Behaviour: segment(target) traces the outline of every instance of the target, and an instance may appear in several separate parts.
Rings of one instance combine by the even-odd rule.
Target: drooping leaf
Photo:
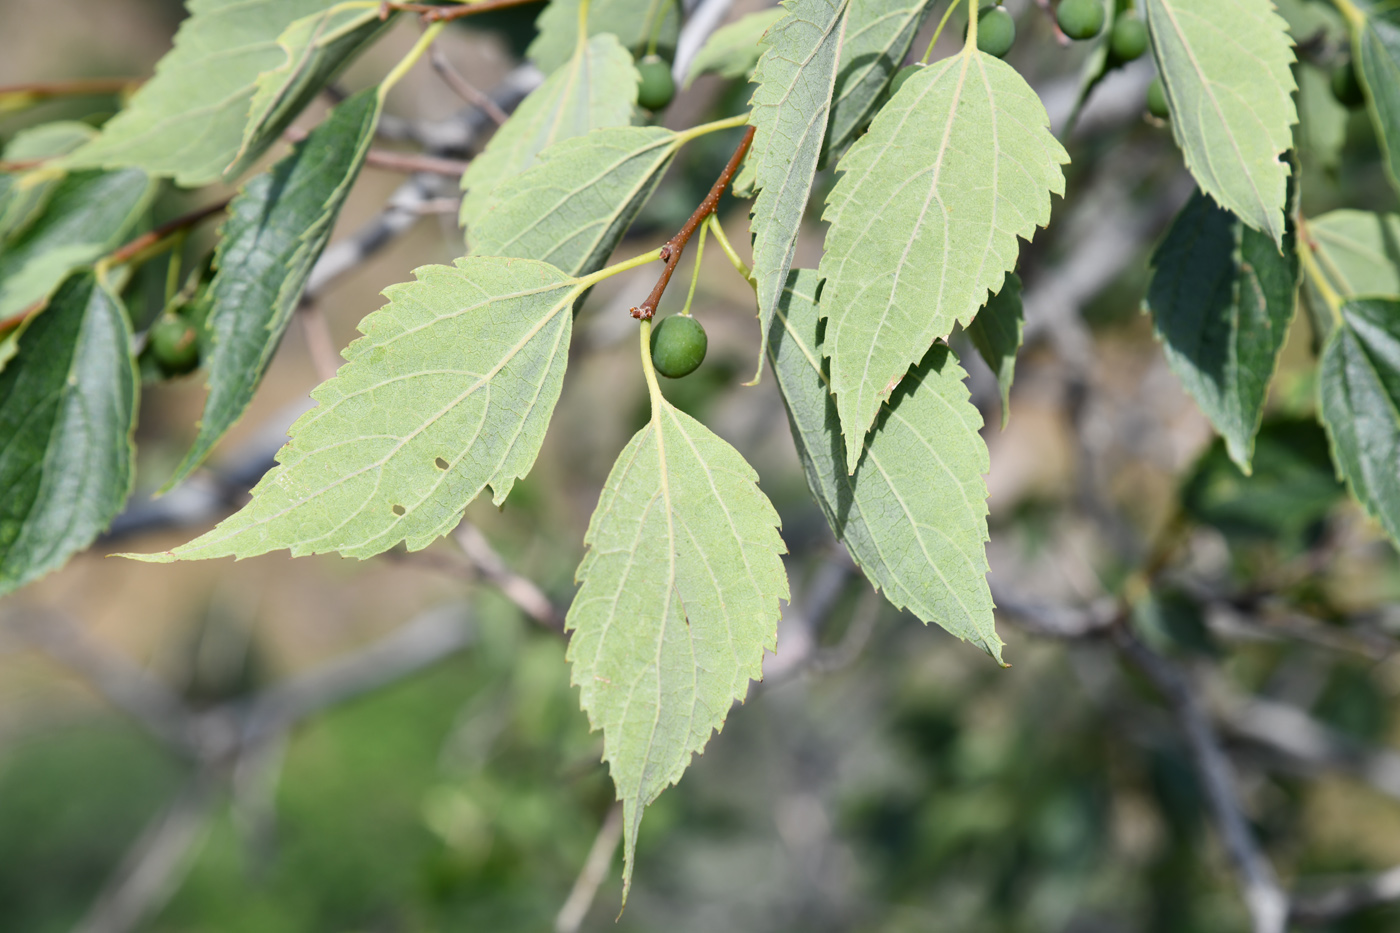
[[[1262,421],[1267,392],[1296,307],[1299,272],[1293,219],[1289,216],[1282,255],[1267,236],[1250,228],[1198,190],[1179,214],[1153,258],[1154,270],[1145,303],[1171,368],[1225,440],[1229,454],[1245,474],[1250,473],[1254,437]]]
[[[40,213],[64,174],[39,167],[28,171],[0,172],[0,244],[15,235]],[[87,124],[75,121],[58,121],[23,130],[15,135],[4,149],[3,160],[19,162],[52,158],[71,151],[93,137],[96,131]]]
[[[1322,419],[1331,440],[1334,458],[1351,491],[1371,515],[1377,518],[1391,539],[1400,546],[1400,300],[1363,298],[1350,301],[1341,308],[1341,322],[1332,331],[1319,364],[1319,396]]]
[[[155,75],[141,86],[125,108],[104,126],[100,136],[68,157],[69,168],[139,167],[154,175],[173,176],[180,185],[197,186],[220,179],[243,147],[245,128],[260,74],[282,67],[287,55],[277,40],[294,21],[328,10],[337,0],[188,0],[189,17],[181,24],[172,49],[157,64]],[[257,156],[251,149],[242,153],[246,161]]]
[[[750,218],[753,238],[753,274],[757,291],[761,341],[765,341],[795,253],[798,235],[825,138],[846,25],[848,0],[785,0],[786,15],[767,33],[767,46],[754,73],[755,88],[749,122],[757,129],[747,158],[758,193]]]
[[[543,260],[572,275],[588,274],[602,267],[669,166],[683,139],[680,135],[660,127],[615,127],[598,129],[543,150],[537,163],[525,172],[510,179],[496,189],[479,222],[467,231],[472,255],[513,256]]]
[[[1293,145],[1291,128],[1297,117],[1292,95],[1296,88],[1290,68],[1293,57],[1286,21],[1275,12],[1271,0],[1143,0],[1153,52],[1166,89],[1173,133],[1192,173],[1202,190],[1253,228],[1269,235],[1281,249],[1284,232],[1284,207],[1289,166],[1282,156]]]
[[[1009,397],[1014,378],[1016,356],[1023,342],[1024,315],[1021,294],[1023,286],[1018,275],[1013,272],[1007,274],[1001,290],[989,300],[966,329],[967,335],[997,377],[1001,400],[1001,427],[1005,428],[1009,420]]]
[[[280,65],[258,76],[238,156],[224,175],[231,178],[241,174],[286,130],[311,100],[362,50],[379,37],[392,21],[391,17],[380,18],[378,9],[349,9],[334,6],[292,22],[276,40],[286,57]]]
[[[989,468],[988,452],[979,432],[983,422],[963,383],[965,374],[945,345],[936,345],[883,410],[855,472],[848,469],[838,418],[823,369],[819,337],[818,274],[810,269],[793,271],[766,348],[787,408],[793,436],[810,488],[832,528],[870,580],[895,605],[982,648],[1000,663],[1002,642],[995,632],[992,600],[986,577],[987,491],[983,476]]]
[[[850,0],[845,36],[839,62],[828,128],[826,147],[828,153],[839,152],[865,127],[881,104],[890,80],[908,53],[918,27],[933,4],[925,0]]]
[[[285,548],[295,556],[333,551],[364,559],[405,541],[410,550],[421,549],[456,526],[463,510],[489,483],[498,506],[534,462],[560,391],[572,323],[571,306],[584,286],[545,263],[521,259],[464,258],[452,266],[429,265],[415,271],[416,281],[387,288],[388,304],[359,323],[364,335],[343,352],[348,363],[311,394],[320,405],[297,420],[274,468],[255,486],[251,503],[196,540],[164,553],[131,556],[151,561],[254,555]]]
[[[765,47],[763,40],[765,35],[772,26],[784,17],[786,11],[779,7],[772,7],[749,14],[715,31],[700,49],[693,60],[684,83],[687,88],[702,74],[714,73],[726,79],[747,78],[753,71]]]
[[[589,37],[612,33],[629,52],[640,58],[655,31],[658,49],[668,51],[675,49],[680,27],[679,0],[591,0],[588,15]],[[579,0],[551,0],[536,21],[538,34],[526,53],[547,75],[563,66],[574,54],[578,42]]]
[[[129,349],[130,325],[117,297],[96,281],[91,271],[72,275],[59,287],[45,313],[35,318],[20,339],[19,354],[0,375],[0,513],[0,596],[62,565],[73,554],[87,547],[118,513],[130,491],[134,468],[134,447],[132,442],[138,386]]]
[[[208,293],[211,346],[206,358],[208,394],[193,445],[164,488],[168,489],[185,478],[204,460],[220,438],[240,418],[252,398],[299,303],[313,264],[324,248],[372,140],[381,107],[375,88],[368,88],[336,107],[329,117],[270,170],[251,179],[231,204],[215,259],[217,271]]]
[[[630,56],[614,36],[606,33],[595,36],[577,49],[575,55],[531,92],[465,171],[460,184],[466,193],[462,203],[460,221],[469,230],[481,217],[495,189],[508,179],[528,169],[542,150],[555,143],[603,127],[625,126],[630,124],[636,100],[638,78]]]
[[[1392,184],[1400,191],[1400,8],[1388,0],[1357,0],[1343,7],[1352,20],[1353,48],[1357,74],[1365,89],[1369,111],[1386,158],[1386,168]]]
[[[8,317],[45,298],[74,268],[91,263],[122,243],[138,225],[155,195],[156,183],[141,171],[132,169],[111,172],[89,171],[72,173],[55,183],[42,213],[0,247],[0,318]]]
[[[1333,211],[1307,221],[1308,236],[1319,265],[1332,289],[1345,297],[1362,296],[1386,296],[1400,300],[1400,215],[1348,210]]]
[[[585,538],[588,550],[575,576],[583,583],[567,613],[566,628],[573,632],[567,654],[591,726],[604,732],[604,755],[623,806],[624,898],[631,879],[638,828],[644,807],[682,776],[691,759],[722,726],[733,702],[744,698],[750,680],[761,678],[764,650],[775,650],[779,600],[789,597],[776,511],[756,486],[757,474],[730,445],[670,404],[653,388],[653,418],[622,451],[607,481]]]
[[[956,323],[967,324],[1016,263],[1020,238],[1028,238],[1050,218],[1050,194],[1064,192],[1061,166],[1069,157],[1048,130],[1048,118],[1039,98],[1012,67],[973,48],[919,70],[879,112],[867,133],[855,142],[837,167],[842,174],[828,197],[824,219],[830,223],[820,270],[826,281],[821,311],[828,321],[823,352],[831,358],[831,380],[845,436],[848,467],[856,466],[865,433],[912,364],[922,360],[935,340],[948,336]]]

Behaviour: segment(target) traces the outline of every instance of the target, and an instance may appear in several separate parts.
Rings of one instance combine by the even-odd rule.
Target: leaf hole
[[[449,467],[449,463],[442,457],[435,458],[435,466],[440,470],[447,470]]]
[[[407,512],[404,506],[396,504],[392,506],[392,510],[395,515],[402,516]]]

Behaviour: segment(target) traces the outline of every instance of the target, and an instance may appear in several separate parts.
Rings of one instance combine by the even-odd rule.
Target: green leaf
[[[1050,218],[1050,194],[1064,192],[1061,167],[1069,157],[1048,130],[1048,117],[1037,95],[1011,66],[972,48],[919,70],[879,112],[867,133],[855,142],[837,167],[842,174],[828,197],[824,219],[830,223],[820,269],[826,281],[822,310],[829,323],[823,350],[831,359],[831,379],[845,436],[848,466],[855,467],[866,432],[911,365],[922,360],[935,340],[949,336],[956,322],[966,325],[1016,265],[1020,238],[1029,239]]]
[[[1353,25],[1353,53],[1357,66],[1357,74],[1367,92],[1368,108],[1385,156],[1387,172],[1393,185],[1400,191],[1400,9],[1392,2],[1372,2],[1356,0],[1356,7],[1349,3],[1342,7]],[[1364,6],[1364,15],[1358,10]]]
[[[1198,190],[1180,213],[1152,259],[1154,270],[1145,303],[1171,368],[1225,440],[1229,454],[1244,473],[1250,473],[1254,438],[1262,421],[1267,392],[1296,308],[1299,268],[1292,217],[1286,226],[1284,254],[1280,254],[1267,236],[1249,228]]]
[[[281,65],[258,76],[238,157],[225,173],[226,177],[235,177],[251,166],[268,147],[279,138],[306,106],[357,54],[374,41],[388,28],[392,18],[381,19],[379,9],[344,9],[333,7],[292,22],[276,40],[286,57]]]
[[[1339,473],[1368,512],[1378,519],[1391,539],[1400,546],[1400,301],[1385,299],[1354,299],[1341,308],[1341,322],[1333,329],[1319,364],[1319,395],[1322,420],[1328,432]]]
[[[604,732],[604,754],[624,810],[624,901],[631,877],[642,809],[682,776],[691,759],[722,726],[733,702],[744,698],[750,680],[761,678],[764,650],[775,650],[780,600],[789,597],[776,511],[756,485],[757,475],[735,450],[695,420],[669,405],[653,386],[653,418],[622,451],[605,485],[584,541],[589,548],[575,576],[583,583],[568,612],[565,628],[572,632],[567,655],[591,726]]]
[[[689,87],[701,74],[714,73],[726,79],[747,78],[752,72],[765,48],[764,37],[770,28],[786,15],[782,7],[773,7],[749,14],[715,31],[697,53],[685,79],[684,86]]]
[[[1009,396],[1014,377],[1016,356],[1023,342],[1024,315],[1021,295],[1023,286],[1018,275],[1013,272],[1007,274],[1001,290],[989,300],[966,329],[967,335],[997,377],[1001,401],[1001,427],[1005,428],[1009,420]]]
[[[552,144],[603,127],[625,126],[630,124],[636,100],[638,77],[629,54],[610,33],[595,36],[527,97],[462,175],[461,186],[467,192],[462,202],[460,220],[467,229],[479,222],[495,190],[504,182],[531,167],[539,153]]]
[[[1385,296],[1400,300],[1400,215],[1350,210],[1337,210],[1306,221],[1308,236],[1319,265],[1333,290],[1345,297],[1362,296]]]
[[[888,84],[908,53],[919,25],[933,4],[923,0],[851,0],[838,68],[826,142],[827,153],[839,152],[866,126],[883,101]]]
[[[1292,145],[1291,127],[1298,120],[1292,96],[1296,86],[1289,66],[1294,61],[1286,21],[1275,12],[1271,0],[1143,0],[1154,54],[1166,88],[1173,133],[1200,188],[1252,227],[1267,234],[1281,249],[1284,232],[1284,207],[1289,166],[1282,156]]]
[[[1348,114],[1346,109],[1331,92],[1330,76],[1321,69],[1308,65],[1300,65],[1298,71],[1299,145],[1316,165],[1334,171],[1339,168],[1347,130]]]
[[[19,354],[0,375],[0,493],[0,596],[62,565],[73,554],[89,546],[119,512],[130,491],[134,468],[133,432],[138,388],[129,347],[132,331],[118,298],[98,283],[91,271],[70,276],[58,289],[45,313],[35,318],[20,339]]]
[[[753,273],[757,291],[761,340],[765,341],[794,256],[799,231],[824,143],[846,25],[848,0],[785,0],[786,16],[769,31],[766,48],[754,73],[755,89],[749,121],[757,130],[747,158],[758,192],[752,211]]]
[[[154,76],[137,91],[125,108],[107,123],[97,138],[67,158],[69,168],[139,167],[154,175],[173,176],[180,185],[197,186],[221,179],[243,148],[245,127],[261,74],[283,67],[287,52],[277,41],[294,21],[328,10],[337,0],[188,0],[189,17],[181,24],[172,49],[158,62]],[[258,154],[250,149],[242,152],[244,165]]]
[[[8,317],[47,297],[72,270],[93,262],[125,241],[146,212],[157,190],[154,181],[138,169],[111,172],[89,171],[71,174],[54,184],[42,214],[0,247],[0,318]]]
[[[821,363],[817,272],[797,269],[790,276],[766,350],[786,404],[793,436],[810,488],[832,528],[870,580],[895,605],[982,648],[1000,663],[1002,642],[995,632],[992,600],[986,577],[987,491],[983,476],[989,468],[988,452],[979,432],[983,422],[963,383],[965,374],[946,346],[937,344],[883,410],[855,472],[848,469],[836,410]]]
[[[0,244],[12,237],[40,214],[64,174],[40,167],[29,171],[0,173]],[[89,124],[73,121],[58,121],[18,132],[4,149],[3,158],[7,161],[25,161],[50,158],[68,153],[93,137],[96,132]]]
[[[296,421],[273,469],[254,487],[252,502],[200,538],[165,553],[129,556],[156,562],[226,556],[246,557],[286,548],[295,556],[336,551],[348,557],[367,558],[405,541],[410,550],[421,549],[456,526],[463,510],[489,483],[497,506],[504,502],[515,480],[531,469],[563,382],[572,323],[571,307],[584,286],[547,264],[523,259],[460,258],[454,266],[429,265],[415,270],[416,281],[387,288],[388,304],[359,323],[363,336],[343,352],[348,363],[311,393],[319,405]]]
[[[536,165],[497,188],[479,222],[467,232],[472,254],[532,258],[545,261],[572,275],[586,275],[602,267],[656,186],[684,139],[678,134],[660,127],[615,127],[598,129],[543,150]]]
[[[659,50],[674,50],[680,29],[679,0],[591,0],[588,15],[588,31],[590,38],[610,33],[629,51],[640,57],[655,31]],[[551,0],[536,22],[538,34],[526,52],[545,74],[550,74],[570,60],[578,44],[579,0]]]
[[[381,108],[375,88],[368,88],[337,106],[330,116],[269,171],[252,178],[231,203],[215,259],[217,271],[209,290],[211,348],[206,357],[208,395],[193,445],[164,487],[169,490],[202,463],[222,435],[242,416],[262,378],[299,303],[313,264],[327,243],[340,210],[369,149]]]

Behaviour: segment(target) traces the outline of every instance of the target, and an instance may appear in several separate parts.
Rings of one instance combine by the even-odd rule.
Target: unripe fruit
[[[889,87],[889,96],[893,97],[903,85],[907,81],[921,70],[924,66],[920,64],[911,64],[900,69],[891,80]]]
[[[1146,104],[1149,114],[1162,120],[1169,119],[1169,108],[1164,85],[1160,77],[1156,77],[1148,87]]]
[[[1090,39],[1100,34],[1104,26],[1106,15],[1102,0],[1061,0],[1056,12],[1056,18],[1061,30],[1071,39],[1080,40]]]
[[[996,6],[982,9],[979,14],[978,23],[977,46],[980,51],[998,58],[1004,57],[1014,43],[1016,30],[1014,20],[1010,13],[1000,6]]]
[[[707,336],[703,327],[696,319],[687,315],[673,315],[662,320],[654,327],[650,340],[650,346],[653,364],[657,372],[669,378],[680,378],[688,375],[699,367],[705,356],[707,348]]]
[[[1349,109],[1355,109],[1364,105],[1365,101],[1364,91],[1356,74],[1353,61],[1348,61],[1334,68],[1331,74],[1331,89],[1334,96],[1337,100]]]
[[[639,74],[638,105],[649,111],[658,111],[669,105],[675,95],[675,86],[670,65],[657,55],[647,55],[636,65]]]
[[[1115,20],[1110,39],[1110,46],[1113,57],[1120,62],[1132,61],[1142,56],[1146,51],[1149,40],[1147,27],[1133,11],[1125,11]]]
[[[154,358],[164,372],[170,375],[184,374],[195,368],[199,362],[199,347],[195,328],[185,320],[175,315],[165,314],[149,330],[148,338]]]

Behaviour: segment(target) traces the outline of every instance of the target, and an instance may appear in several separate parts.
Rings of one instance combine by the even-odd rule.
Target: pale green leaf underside
[[[465,507],[489,484],[498,505],[504,502],[515,480],[528,472],[537,455],[562,384],[572,323],[571,308],[582,287],[576,280],[541,262],[520,259],[464,258],[452,266],[425,266],[415,271],[416,281],[387,288],[388,304],[359,323],[363,334],[344,353],[348,363],[311,394],[320,405],[297,420],[274,468],[255,486],[251,503],[197,540],[163,553],[131,556],[153,561],[254,555],[286,548],[295,556],[334,551],[358,559],[375,555],[403,541],[416,551],[456,526]]]
[[[714,73],[725,79],[747,78],[755,67],[765,47],[763,37],[772,26],[784,17],[786,11],[780,7],[773,7],[749,14],[715,31],[701,48],[693,60],[684,83],[687,88],[702,74]]]
[[[669,52],[674,50],[680,29],[679,4],[676,0],[591,0],[588,15],[588,30],[590,38],[604,33],[614,35],[626,49],[638,57],[642,55],[659,21],[658,49]],[[527,57],[548,74],[565,64],[574,53],[577,43],[580,0],[551,0],[535,22],[539,33],[527,50]]]
[[[1022,297],[1022,282],[1016,273],[1012,272],[1007,275],[1001,290],[989,300],[966,329],[967,335],[997,378],[1001,402],[1001,427],[1005,429],[1010,417],[1009,401],[1017,354],[1023,342],[1024,319]]]
[[[874,585],[895,605],[982,648],[1000,663],[1002,642],[995,631],[985,548],[988,537],[985,474],[989,468],[988,451],[979,433],[983,422],[962,380],[965,374],[945,345],[936,345],[884,409],[855,472],[848,471],[837,415],[821,365],[817,295],[819,276],[813,270],[793,270],[769,340],[768,356],[787,406],[793,436],[811,490],[833,530]]]
[[[638,828],[643,808],[679,779],[693,757],[723,724],[732,703],[745,697],[749,681],[761,677],[764,650],[775,650],[779,600],[789,598],[776,511],[756,486],[757,475],[734,449],[702,425],[657,397],[651,423],[635,435],[619,457],[605,485],[585,538],[588,550],[576,574],[582,584],[566,617],[572,675],[593,728],[604,731],[604,754],[624,810],[624,896],[631,877]]]
[[[0,375],[0,596],[62,565],[71,555],[89,546],[119,512],[131,488],[135,451],[132,441],[138,386],[129,349],[130,327],[121,303],[88,272],[71,276],[59,287],[46,311],[34,319],[19,341],[19,354]]]
[[[1229,455],[1245,474],[1250,473],[1255,436],[1262,421],[1267,392],[1295,311],[1299,268],[1291,219],[1285,231],[1285,254],[1280,254],[1268,236],[1249,228],[1198,190],[1180,213],[1153,258],[1154,271],[1145,302],[1171,368],[1224,439]]]
[[[1400,8],[1387,1],[1367,4],[1365,22],[1355,31],[1353,53],[1358,64],[1358,74],[1367,92],[1368,106],[1384,153],[1388,175],[1396,190],[1400,192]]]
[[[820,270],[826,281],[821,310],[829,322],[823,352],[831,358],[831,380],[845,436],[848,464],[854,468],[867,430],[910,366],[923,359],[934,341],[948,336],[956,323],[967,324],[1016,264],[1020,238],[1029,239],[1050,218],[1051,194],[1064,192],[1061,166],[1069,157],[1048,130],[1048,117],[1037,95],[1011,66],[982,52],[964,52],[919,70],[901,88],[838,165],[842,174],[828,198],[824,219],[830,223]]]
[[[883,98],[890,79],[900,67],[910,48],[917,30],[926,13],[934,5],[924,0],[850,0],[845,36],[838,68],[826,143],[828,154],[837,152],[850,142],[873,116]]]
[[[287,156],[268,171],[251,179],[230,205],[215,259],[217,272],[209,288],[211,349],[206,359],[208,393],[194,443],[164,488],[170,489],[195,469],[247,408],[300,301],[311,269],[328,241],[341,208],[368,151],[380,113],[380,101],[375,88],[369,88],[344,101]]]
[[[283,64],[286,54],[276,41],[294,21],[329,8],[336,0],[188,0],[189,16],[177,31],[173,49],[158,62],[155,75],[140,88],[125,108],[106,124],[98,137],[68,158],[69,167],[139,167],[155,175],[173,176],[180,185],[196,186],[220,179],[242,147],[245,125],[260,75]]]
[[[1400,300],[1357,299],[1342,307],[1342,321],[1331,333],[1319,365],[1319,395],[1322,418],[1329,435],[1339,471],[1358,500],[1379,521],[1392,540],[1400,547]]]
[[[574,276],[596,272],[606,261],[669,166],[683,139],[677,134],[661,127],[615,127],[598,129],[564,141],[543,151],[536,165],[502,184],[493,194],[480,220],[467,233],[473,255],[516,256],[543,260]]]
[[[758,192],[752,211],[753,273],[757,290],[761,340],[765,341],[796,250],[797,238],[823,146],[846,25],[847,0],[785,0],[786,16],[768,32],[765,49],[753,76],[756,84],[749,121],[757,129],[748,158]]]
[[[471,237],[471,227],[479,221],[498,185],[533,166],[538,154],[550,145],[601,127],[626,126],[631,122],[636,100],[638,78],[630,55],[614,35],[604,33],[593,37],[530,94],[465,170],[460,183],[465,192],[459,219]]]
[[[1154,54],[1167,91],[1173,133],[1200,188],[1252,227],[1267,234],[1281,247],[1284,230],[1284,206],[1289,166],[1281,157],[1292,145],[1291,127],[1298,120],[1292,96],[1296,88],[1290,67],[1294,59],[1286,21],[1276,13],[1270,0],[1143,0]]]
[[[1345,297],[1364,296],[1387,296],[1400,300],[1400,215],[1375,213],[1353,210],[1336,210],[1307,221],[1307,229],[1318,263],[1332,288]]]

